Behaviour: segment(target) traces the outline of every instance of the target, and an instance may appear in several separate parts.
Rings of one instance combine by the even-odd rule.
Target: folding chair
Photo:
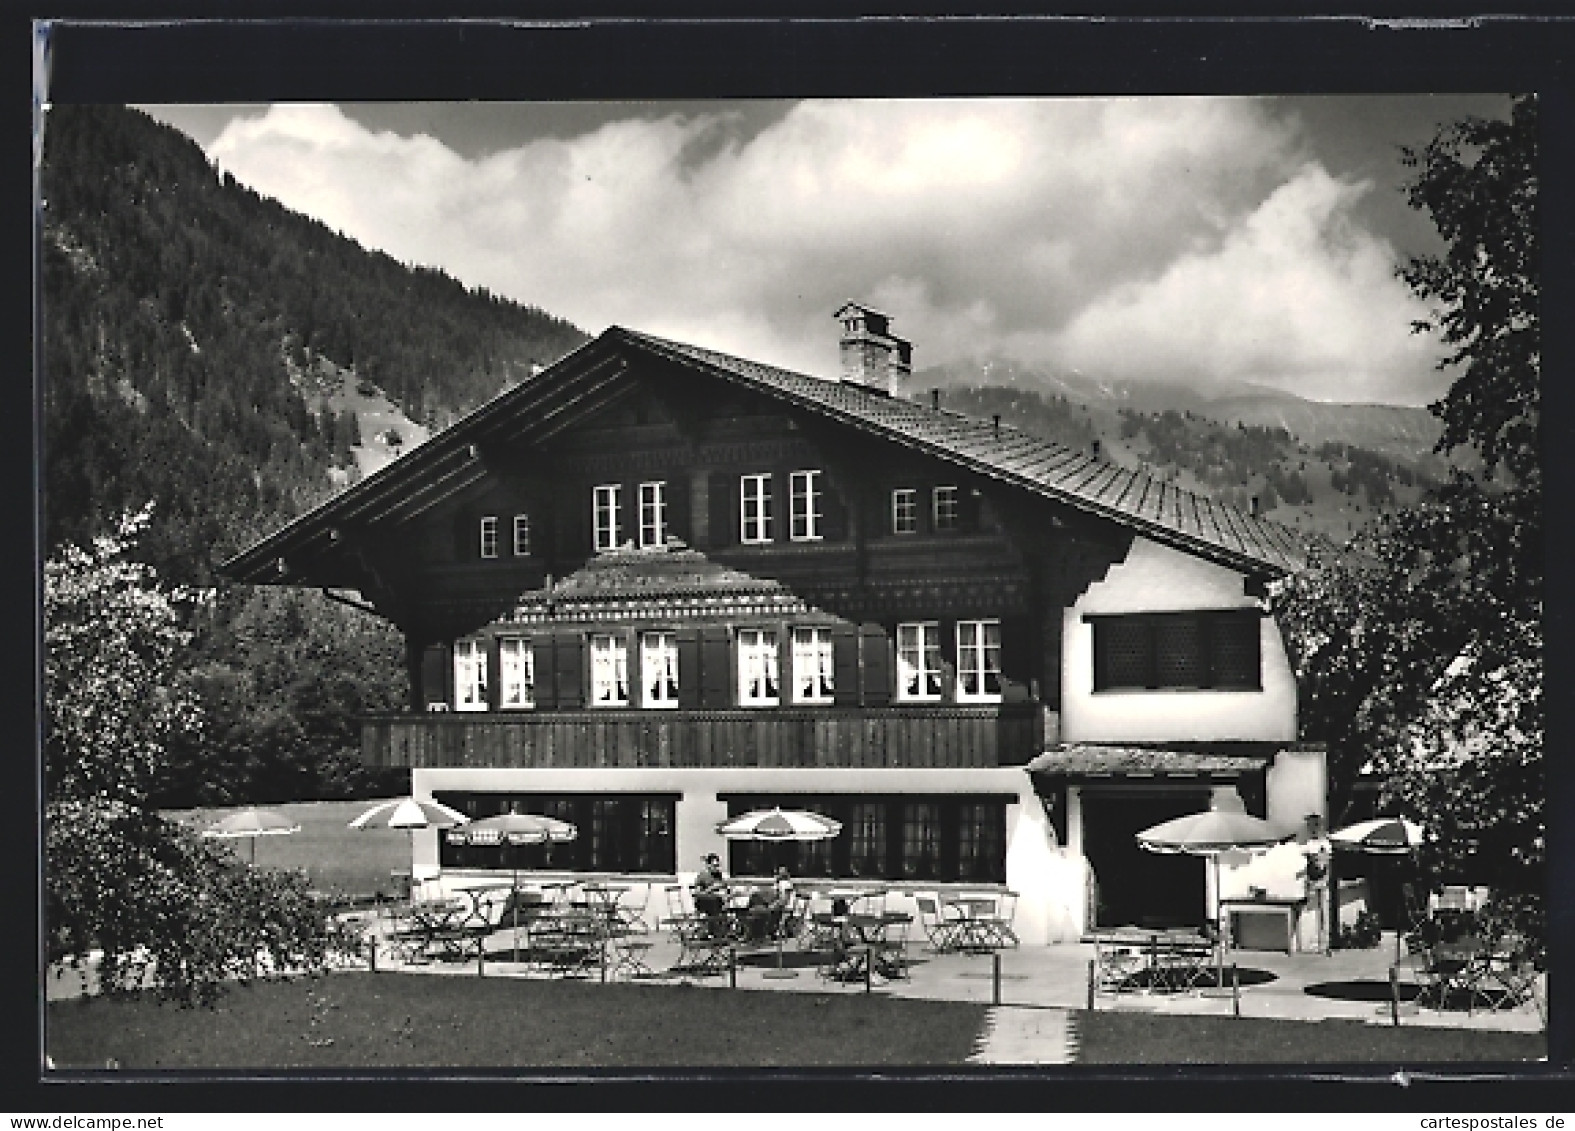
[[[915,894],[915,902],[919,912],[920,922],[932,950],[940,953],[958,949],[961,942],[961,933],[966,925],[959,915],[948,915],[938,896],[933,893]]]

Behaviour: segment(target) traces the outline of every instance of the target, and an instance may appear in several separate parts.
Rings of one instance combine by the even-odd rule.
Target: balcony
[[[1023,765],[1041,751],[1044,728],[1042,708],[1033,702],[1001,705],[921,705],[693,711],[629,710],[398,714],[363,719],[362,756],[367,765],[389,768],[668,768],[764,767],[959,768]]]

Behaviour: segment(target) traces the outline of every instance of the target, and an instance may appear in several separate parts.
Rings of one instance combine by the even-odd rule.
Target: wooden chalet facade
[[[1324,808],[1322,754],[1296,747],[1295,689],[1275,625],[1261,610],[1262,584],[1299,564],[1300,546],[1288,531],[1105,460],[898,396],[912,356],[879,313],[851,303],[842,310],[843,380],[823,380],[616,327],[224,565],[234,581],[350,589],[406,636],[410,694],[407,711],[364,721],[363,756],[372,764],[411,768],[414,788],[481,816],[511,808],[566,816],[582,830],[576,843],[540,849],[537,868],[668,880],[695,869],[703,852],[728,850],[714,831],[718,820],[763,804],[810,807],[843,819],[844,834],[826,845],[795,845],[795,874],[877,876],[914,889],[995,883],[1017,890],[1023,938],[1054,941],[1157,900],[1164,916],[1198,919],[1204,904],[1202,867],[1127,852],[1135,829],[1197,806],[1212,785],[1234,782],[1257,810],[1290,821]],[[416,841],[417,866],[452,872],[501,867],[497,849],[449,846],[432,834]],[[731,871],[757,873],[769,863],[755,847],[731,845]]]

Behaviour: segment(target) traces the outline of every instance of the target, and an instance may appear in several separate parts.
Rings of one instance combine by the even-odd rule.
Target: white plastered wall
[[[676,794],[675,831],[678,881],[687,881],[707,851],[725,855],[726,843],[714,826],[727,817],[727,805],[718,795],[745,793],[839,793],[859,795],[929,794],[1012,796],[1006,808],[1006,886],[1019,895],[1015,920],[1017,933],[1024,946],[1076,939],[1082,928],[1083,865],[1080,857],[1058,844],[1027,772],[1020,767],[957,769],[765,768],[506,769],[484,768],[434,768],[413,770],[413,792],[420,798],[439,792],[616,792]],[[438,831],[425,830],[415,833],[413,871],[438,870]],[[660,908],[665,897],[660,889],[676,877],[652,877],[650,909]],[[968,886],[904,883],[893,885],[905,892]],[[917,913],[910,896],[903,894],[888,900],[891,907]],[[444,878],[461,882],[474,873],[454,871]]]
[[[1293,741],[1296,736],[1296,685],[1279,631],[1271,616],[1261,619],[1262,690],[1256,691],[1094,691],[1093,627],[1084,616],[1259,607],[1256,601],[1244,595],[1241,574],[1140,537],[1135,539],[1126,560],[1112,567],[1104,580],[1094,583],[1064,616],[1061,711],[1062,742],[1176,741]]]

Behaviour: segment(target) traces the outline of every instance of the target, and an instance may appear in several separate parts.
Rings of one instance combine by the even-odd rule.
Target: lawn
[[[973,1049],[987,1010],[982,1005],[862,996],[714,990],[693,987],[361,973],[232,988],[214,1009],[183,1009],[146,1000],[116,1002],[94,999],[50,1003],[46,1016],[46,1050],[57,1066],[154,1070],[182,1068],[560,1068],[945,1066],[963,1064]]]
[[[376,800],[302,802],[263,806],[286,815],[301,825],[300,833],[259,837],[256,844],[257,867],[305,870],[314,888],[325,891],[339,890],[354,894],[370,894],[390,888],[390,872],[410,869],[409,833],[397,830],[350,831],[347,823],[375,804]],[[235,808],[165,811],[164,816],[203,830]],[[244,859],[250,858],[250,846],[245,840],[224,840]]]
[[[1407,1026],[1395,1027],[1336,1020],[1314,1022],[1185,1015],[1155,1016],[1132,1012],[1079,1012],[1073,1021],[1080,1037],[1078,1064],[1268,1064],[1272,1063],[1375,1064],[1444,1061],[1491,1063],[1535,1061],[1546,1057],[1545,1036],[1537,1034]]]

